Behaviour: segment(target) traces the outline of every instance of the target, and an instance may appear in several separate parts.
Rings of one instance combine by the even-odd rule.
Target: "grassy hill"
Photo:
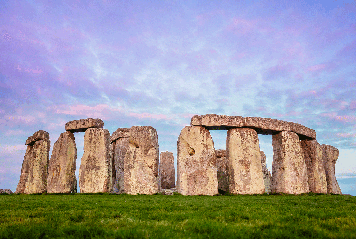
[[[0,238],[304,238],[356,238],[356,197],[344,195],[265,195],[203,196],[127,195],[93,194],[76,194],[72,195],[0,195]]]

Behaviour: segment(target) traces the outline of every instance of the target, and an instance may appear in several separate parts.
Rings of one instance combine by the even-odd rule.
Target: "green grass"
[[[90,194],[75,194],[71,195],[0,195],[0,238],[304,238],[356,238],[356,197],[341,195],[277,195],[199,196],[129,195]]]

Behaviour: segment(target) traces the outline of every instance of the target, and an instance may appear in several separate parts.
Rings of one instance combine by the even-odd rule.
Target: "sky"
[[[104,0],[100,1],[65,0],[61,1],[13,0],[0,0],[0,188],[8,188],[15,192],[20,176],[22,163],[26,149],[25,140],[37,130],[49,131],[52,148],[68,121],[86,118],[100,118],[105,122],[104,128],[112,133],[118,128],[130,127],[135,125],[152,126],[157,130],[160,151],[173,151],[176,161],[177,141],[181,129],[190,124],[192,115],[215,114],[272,118],[299,123],[316,131],[318,143],[336,146],[341,154],[336,164],[336,174],[343,193],[356,195],[356,1],[285,1],[281,0],[253,1],[119,1]],[[273,154],[271,135],[259,135],[260,147],[267,154],[267,165],[271,169]],[[211,131],[216,149],[226,149],[226,131]],[[84,133],[75,133],[78,151],[77,176],[83,149]]]

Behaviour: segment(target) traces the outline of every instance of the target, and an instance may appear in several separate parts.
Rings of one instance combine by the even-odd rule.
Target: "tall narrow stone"
[[[48,169],[47,190],[48,193],[77,193],[77,182],[75,174],[76,167],[77,151],[74,134],[70,132],[64,132],[60,136],[53,146],[52,155],[50,160]]]
[[[260,152],[258,136],[255,130],[247,128],[234,128],[227,131],[227,157],[229,161],[229,192],[233,194],[261,194],[265,192],[265,189],[263,177]]]
[[[216,154],[217,171],[218,185],[218,189],[224,192],[228,192],[229,191],[229,187],[228,168],[228,159],[226,154],[226,150],[219,149],[221,150],[215,150]]]
[[[167,189],[174,188],[175,186],[175,176],[174,157],[172,152],[165,151],[167,152],[161,152],[160,156],[159,173],[160,175],[161,189]]]
[[[339,153],[338,149],[332,146],[323,144],[321,147],[322,147],[323,153],[323,160],[325,169],[327,184],[327,193],[334,194],[340,194],[342,193],[335,176],[335,165],[339,155]]]
[[[177,173],[178,181],[177,179],[178,192],[184,195],[213,195],[218,194],[218,186],[217,175],[216,158],[213,140],[208,130],[201,126],[186,126],[182,130],[178,139],[177,146],[178,153],[177,154]]]
[[[327,193],[327,185],[325,169],[323,161],[323,155],[322,148],[316,140],[301,140],[301,145],[304,155],[305,162],[307,167],[308,178],[309,190],[310,192],[319,193]]]
[[[23,193],[27,194],[42,193],[46,192],[47,188],[47,184],[48,166],[50,145],[49,134],[45,131],[41,130],[36,132],[35,132],[33,136],[29,137],[26,141],[27,148],[22,167],[20,179],[19,183],[16,190],[16,193]]]
[[[261,156],[261,160],[263,176],[265,188],[265,192],[268,193],[272,192],[271,191],[271,185],[272,177],[270,172],[267,167],[266,160],[266,156],[264,152],[262,151],[260,151]]]
[[[84,142],[84,153],[81,162],[79,173],[79,184],[81,193],[91,193],[106,192],[110,192],[112,188],[112,172],[111,157],[109,148],[110,142],[110,135],[109,131],[105,129],[95,128],[90,128],[85,131]]]
[[[309,192],[307,169],[304,159],[299,138],[299,136],[293,132],[283,131],[279,133],[272,136],[273,152],[274,152],[272,168],[272,193],[300,194]]]

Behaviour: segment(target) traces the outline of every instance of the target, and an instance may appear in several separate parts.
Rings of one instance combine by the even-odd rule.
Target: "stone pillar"
[[[75,174],[76,167],[77,151],[74,134],[70,132],[64,132],[60,136],[53,146],[52,155],[50,160],[48,169],[47,190],[48,193],[77,193],[77,182]]]
[[[271,185],[272,177],[270,172],[267,167],[266,162],[266,156],[264,152],[262,151],[260,151],[261,157],[261,161],[263,176],[265,188],[265,192],[267,193],[271,193]]]
[[[158,136],[156,130],[150,126],[134,126],[130,128],[129,145],[124,158],[124,189],[127,194],[153,194],[158,193],[159,189],[158,178],[159,150],[158,141]]]
[[[327,193],[332,194],[342,194],[341,190],[336,179],[335,172],[335,165],[339,155],[339,153],[338,149],[332,146],[323,144],[321,147],[322,147],[323,153],[323,160],[325,169],[327,185]]]
[[[301,144],[302,150],[304,154],[304,158],[307,168],[308,177],[309,191],[315,193],[327,193],[327,185],[325,169],[323,161],[323,155],[322,148],[316,140],[301,140]]]
[[[227,157],[229,161],[229,192],[233,194],[263,194],[265,191],[262,169],[258,136],[255,130],[247,128],[235,128],[228,130],[226,143],[227,153]]]
[[[218,185],[218,189],[224,192],[228,192],[229,191],[229,187],[228,168],[228,159],[226,154],[226,150],[219,149],[221,150],[215,150],[216,155],[217,171]]]
[[[177,175],[178,179],[177,182],[178,192],[184,195],[213,195],[218,194],[218,186],[217,175],[216,158],[213,140],[208,130],[201,126],[186,126],[181,132],[177,144]]]
[[[34,133],[33,136],[29,137],[26,141],[27,148],[22,167],[21,172],[20,180],[16,189],[16,193],[23,193],[27,194],[42,193],[46,192],[47,188],[48,165],[49,157],[50,144],[49,135],[46,131],[41,130]]]
[[[161,189],[166,189],[175,188],[175,177],[174,158],[173,153],[171,152],[165,151],[167,152],[161,152],[160,156],[160,160],[159,169],[160,175]]]
[[[287,131],[283,131],[279,133],[272,136],[273,152],[274,152],[272,168],[272,193],[300,194],[309,192],[307,169],[301,148],[299,137],[296,133]]]
[[[106,192],[110,192],[112,188],[112,172],[111,157],[109,148],[110,140],[110,134],[107,129],[95,128],[90,128],[85,131],[84,142],[84,153],[82,158],[80,167],[79,172],[79,184],[81,193],[91,193]]]

